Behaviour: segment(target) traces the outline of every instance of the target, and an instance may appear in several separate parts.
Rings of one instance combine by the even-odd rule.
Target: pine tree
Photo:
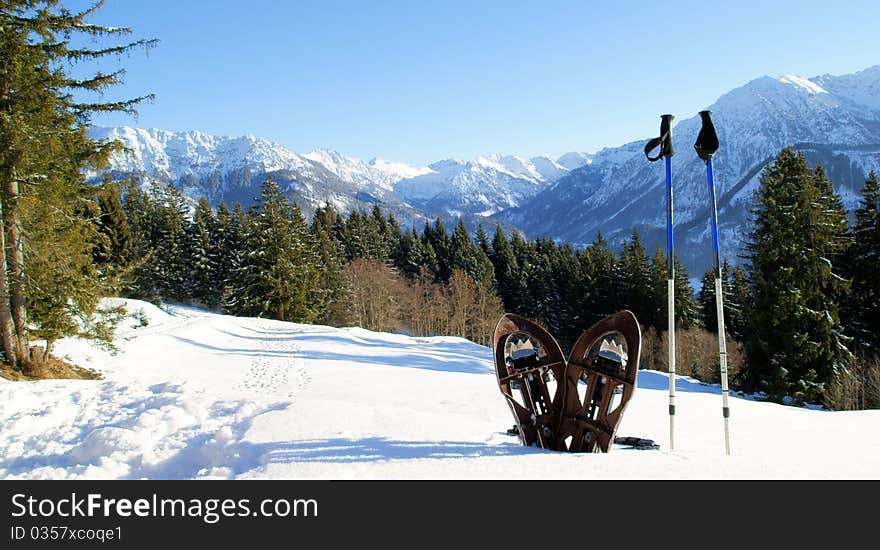
[[[120,189],[117,183],[110,181],[108,176],[100,187],[96,187],[96,195],[98,212],[97,226],[99,237],[99,242],[93,252],[95,262],[100,266],[114,270],[122,271],[128,266],[132,259],[132,236],[122,203]]]
[[[392,251],[391,256],[392,263],[399,272],[410,279],[414,278],[418,276],[422,267],[429,267],[428,253],[419,236],[414,227],[411,230],[403,234]],[[435,268],[431,266],[432,271]]]
[[[657,247],[654,254],[651,259],[650,271],[652,282],[652,292],[649,313],[643,318],[637,316],[640,322],[647,326],[652,326],[660,332],[668,330],[668,271],[667,258],[661,247]],[[680,314],[676,306],[676,317]]]
[[[189,274],[187,263],[187,235],[189,208],[185,197],[172,183],[158,189],[152,202],[154,206],[151,240],[151,247],[154,251],[153,260],[150,267],[153,280],[159,295],[166,299],[180,301],[190,298],[187,282]]]
[[[328,312],[342,297],[343,277],[342,273],[344,254],[342,244],[335,238],[334,231],[338,215],[333,207],[328,203],[323,207],[317,209],[313,217],[310,232],[317,248],[320,270],[320,287],[326,294],[326,305]]]
[[[631,310],[642,323],[657,326],[662,322],[657,318],[656,295],[650,265],[641,241],[640,233],[634,227],[631,240],[624,243],[617,268],[623,308]]]
[[[238,301],[235,292],[240,286],[236,278],[240,271],[248,252],[245,240],[250,218],[238,201],[230,214],[227,207],[222,202],[218,210],[218,230],[220,235],[219,242],[219,264],[217,272],[217,284],[222,288],[221,297],[221,306],[223,311],[227,313],[235,313]]]
[[[493,239],[490,257],[493,267],[499,295],[506,311],[514,312],[524,295],[523,285],[518,273],[518,262],[512,247],[500,225],[497,225]]]
[[[244,256],[234,274],[232,286],[225,306],[234,314],[264,317],[297,322],[311,322],[318,318],[326,308],[327,293],[320,287],[321,279],[318,254],[299,207],[295,204],[291,206],[272,179],[263,184],[261,196],[250,213],[244,232]]]
[[[477,228],[475,235],[475,240],[478,246],[487,257],[491,252],[491,244],[488,235],[480,224]]]
[[[621,298],[622,292],[618,285],[617,269],[618,259],[610,249],[608,244],[601,232],[598,232],[595,241],[586,249],[582,262],[582,272],[589,285],[589,307],[584,307],[584,312],[592,312],[591,318],[585,323],[588,327],[608,315],[612,314],[621,309],[622,300]]]
[[[450,256],[449,261],[453,270],[458,269],[463,271],[467,274],[474,278],[477,274],[479,262],[478,252],[471,241],[469,233],[462,219],[459,220],[453,231],[451,242]]]
[[[423,243],[431,249],[435,255],[436,261],[435,282],[442,284],[447,284],[451,275],[453,267],[452,260],[452,242],[450,237],[446,230],[442,221],[439,217],[435,219],[433,227],[429,226],[426,222],[422,237]]]
[[[212,248],[214,249],[216,262],[213,272],[212,283],[216,290],[219,297],[218,305],[222,302],[228,280],[231,273],[235,256],[236,240],[233,235],[232,213],[222,200],[217,208],[216,219],[211,237]]]
[[[121,290],[122,295],[133,298],[148,300],[158,304],[159,299],[152,273],[152,263],[155,252],[152,247],[151,237],[153,232],[154,216],[155,209],[150,196],[139,188],[136,181],[130,180],[126,185],[123,208],[131,238],[131,254],[126,276]]]
[[[99,239],[94,221],[80,216],[90,191],[84,184],[83,171],[101,169],[112,146],[99,146],[85,135],[90,115],[95,112],[131,112],[144,97],[126,101],[90,103],[82,101],[91,92],[100,92],[119,84],[122,72],[99,72],[84,78],[71,78],[64,69],[81,61],[99,61],[109,55],[118,55],[152,45],[152,41],[140,41],[103,48],[94,45],[102,37],[114,38],[130,34],[130,30],[91,24],[86,20],[102,6],[100,1],[77,13],[62,8],[57,0],[22,0],[4,2],[0,15],[0,177],[3,245],[0,249],[0,335],[6,363],[22,366],[30,364],[29,331],[33,327],[49,342],[44,358],[55,338],[76,333],[109,342],[109,333],[100,321],[90,329],[97,312],[99,298],[106,289],[103,275],[91,262],[91,253]],[[85,47],[74,46],[85,39],[96,39]]]
[[[844,292],[837,266],[832,263],[844,244],[846,225],[835,205],[840,203],[821,171],[809,171],[805,156],[786,148],[763,173],[755,210],[755,224],[748,243],[749,274],[753,291],[752,332],[748,344],[749,357],[748,382],[753,388],[763,389],[777,399],[788,396],[800,401],[816,401],[848,355],[839,320],[836,299]]]
[[[855,338],[857,344],[875,353],[880,350],[880,182],[876,173],[872,171],[869,175],[861,192],[861,203],[855,213],[855,223],[853,229],[853,241],[850,249],[848,271],[852,281],[852,294],[847,303],[847,324],[849,331]]]
[[[701,280],[701,286],[698,297],[698,314],[700,323],[707,330],[714,333],[718,332],[718,322],[716,301],[715,270],[707,270]],[[731,270],[729,262],[725,259],[722,264],[722,297],[724,301],[724,319],[726,331],[731,332],[732,324],[731,319],[732,293]]]
[[[746,274],[741,267],[735,266],[731,273],[730,293],[724,297],[724,305],[727,331],[737,341],[745,341],[750,333],[750,310],[752,302],[751,291]]]
[[[192,221],[187,228],[184,257],[184,264],[187,274],[182,285],[187,296],[200,303],[210,308],[216,307],[220,302],[222,295],[222,287],[217,286],[217,276],[219,253],[216,240],[218,232],[217,221],[210,206],[204,197],[198,203]]]
[[[653,282],[653,292],[651,302],[651,317],[639,321],[647,325],[655,327],[660,332],[668,330],[668,271],[667,258],[662,248],[658,247],[651,261],[650,271]],[[674,260],[675,279],[674,284],[675,316],[677,328],[686,329],[693,327],[699,319],[698,306],[693,296],[693,290],[690,286],[689,273],[675,255]]]

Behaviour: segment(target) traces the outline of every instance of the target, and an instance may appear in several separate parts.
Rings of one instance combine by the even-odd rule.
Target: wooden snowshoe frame
[[[545,330],[532,321],[513,314],[506,314],[498,323],[494,336],[496,374],[500,389],[512,411],[524,445],[569,452],[608,452],[623,414],[634,392],[638,371],[641,341],[640,327],[631,311],[622,311],[607,317],[584,332],[576,342],[567,360],[556,340]],[[508,347],[512,339],[536,341],[544,353],[524,369],[511,364]],[[598,346],[603,347],[606,337],[619,335],[626,342],[626,352],[618,362],[603,360],[591,352]],[[556,381],[556,387],[551,392],[547,381]],[[577,390],[580,384],[585,386],[584,396]],[[514,393],[518,389],[522,400],[517,400]]]
[[[500,320],[495,330],[494,339],[496,374],[500,389],[512,411],[519,430],[521,441],[528,446],[536,445],[545,448],[552,448],[553,442],[552,434],[556,430],[563,400],[558,388],[561,384],[557,382],[557,390],[551,396],[547,384],[546,377],[548,373],[557,381],[564,380],[566,361],[558,343],[546,330],[528,319],[509,313]],[[506,348],[510,339],[516,335],[523,335],[539,343],[545,354],[538,358],[538,364],[525,369],[510,369],[506,359]],[[514,395],[516,388],[521,392],[523,403],[518,402]]]

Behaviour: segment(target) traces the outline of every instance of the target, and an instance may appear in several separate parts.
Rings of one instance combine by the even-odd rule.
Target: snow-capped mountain
[[[784,147],[792,146],[806,154],[811,163],[822,162],[847,207],[853,207],[869,170],[880,170],[880,65],[852,75],[805,78],[789,74],[778,78],[761,77],[722,96],[710,107],[722,147],[713,161],[718,192],[723,254],[735,261],[749,230],[750,203],[762,170]],[[531,237],[548,236],[576,244],[589,244],[600,230],[613,243],[620,243],[638,225],[650,249],[665,242],[665,181],[662,163],[648,163],[641,150],[648,139],[595,153],[582,166],[563,177],[523,205],[495,216],[521,228]],[[701,127],[695,108],[693,117],[679,120],[673,131],[676,153],[673,159],[677,252],[696,277],[711,263],[708,224],[706,169],[691,148]],[[648,129],[659,128],[659,115],[656,123],[645,124]],[[570,156],[559,160],[565,166]]]
[[[93,127],[90,134],[96,140],[119,140],[125,149],[112,155],[110,171],[118,177],[136,177],[147,185],[163,182],[175,183],[192,199],[204,197],[212,203],[241,201],[245,205],[259,194],[259,186],[270,175],[307,213],[328,201],[344,212],[377,204],[393,212],[404,222],[436,217],[486,216],[521,204],[569,170],[548,158],[531,161],[512,156],[481,157],[471,162],[448,160],[420,168],[381,159],[365,161],[326,148],[300,155],[279,144],[253,136],[219,137],[196,131],[174,132],[123,127],[109,128]]]
[[[393,189],[393,184],[403,179],[416,177],[433,171],[426,167],[412,167],[402,163],[397,163],[380,159],[373,159],[368,162],[327,149],[321,149],[301,156],[314,161],[322,165],[342,180],[358,184],[366,188],[375,187],[389,191]]]
[[[429,168],[418,168],[377,159],[366,162],[326,149],[306,154],[297,154],[276,143],[252,136],[234,137],[213,136],[196,131],[181,132],[135,129],[126,127],[108,128],[93,127],[90,132],[91,138],[101,140],[119,140],[124,146],[124,150],[113,154],[110,169],[115,176],[135,177],[148,185],[168,182],[176,184],[192,199],[205,198],[215,205],[223,200],[230,204],[239,201],[248,206],[259,193],[261,184],[270,176],[308,213],[328,202],[343,212],[379,204],[398,215],[404,221],[414,221],[427,216],[402,202],[392,191],[392,184],[400,179],[430,172]]]
[[[547,183],[532,163],[512,156],[481,157],[469,162],[452,159],[443,160],[430,165],[431,172],[419,176],[398,181],[394,186],[395,192],[411,204],[430,212],[441,212],[447,215],[473,214],[487,216],[505,209],[518,206],[545,188]]]
[[[529,158],[495,154],[470,161],[447,159],[420,168],[378,159],[365,161],[326,149],[299,155],[274,142],[250,136],[234,138],[213,136],[198,132],[172,132],[123,128],[93,128],[92,138],[121,140],[127,149],[112,158],[111,171],[118,176],[133,176],[147,183],[161,181],[177,183],[192,198],[206,197],[212,203],[240,201],[247,205],[259,192],[259,185],[270,175],[308,213],[328,201],[344,212],[377,204],[408,224],[428,218],[464,216],[471,227],[492,214],[488,224],[499,222],[521,228],[530,237],[547,236],[578,245],[591,243],[600,229],[614,245],[629,237],[632,227],[639,226],[648,247],[660,246],[665,238],[664,175],[661,163],[649,164],[642,153],[644,140],[590,154],[572,151],[555,160],[546,156]],[[787,145],[803,151],[813,163],[822,161],[848,208],[854,206],[868,171],[880,169],[880,70],[880,66],[847,75],[761,77],[720,97],[711,107],[722,146],[714,161],[724,254],[735,263],[749,227],[750,200],[763,168]],[[695,276],[709,265],[708,220],[705,168],[691,149],[701,124],[695,107],[692,118],[678,117],[674,130],[677,153],[673,160],[678,254]],[[658,119],[644,123],[649,138],[660,127]]]
[[[585,153],[575,152],[571,152],[561,156],[556,162],[561,166],[569,171],[578,169],[592,162],[592,155]]]

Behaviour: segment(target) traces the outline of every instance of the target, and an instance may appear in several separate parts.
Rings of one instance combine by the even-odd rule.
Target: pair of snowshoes
[[[608,452],[615,439],[615,433],[636,385],[641,341],[640,326],[631,311],[623,311],[607,317],[583,333],[573,346],[570,356],[566,358],[556,340],[544,329],[532,321],[514,314],[506,314],[499,322],[493,335],[497,383],[514,416],[519,437],[524,445],[569,452]]]

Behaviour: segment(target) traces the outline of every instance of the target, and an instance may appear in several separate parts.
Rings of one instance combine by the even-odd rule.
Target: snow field
[[[653,439],[661,445],[660,451],[638,451],[619,446],[607,455],[570,455],[523,447],[504,431],[514,423],[495,383],[490,350],[456,337],[427,338],[224,316],[177,306],[166,312],[142,302],[126,300],[129,316],[118,330],[119,353],[112,354],[75,339],[59,342],[58,354],[105,374],[105,380],[0,383],[0,478],[136,478],[445,479],[877,479],[880,475],[880,411],[833,412],[787,407],[736,396],[731,403],[732,457],[723,456],[720,388],[685,378],[677,379],[676,450],[668,450],[667,377],[663,372],[640,371],[637,390],[617,434]]]

